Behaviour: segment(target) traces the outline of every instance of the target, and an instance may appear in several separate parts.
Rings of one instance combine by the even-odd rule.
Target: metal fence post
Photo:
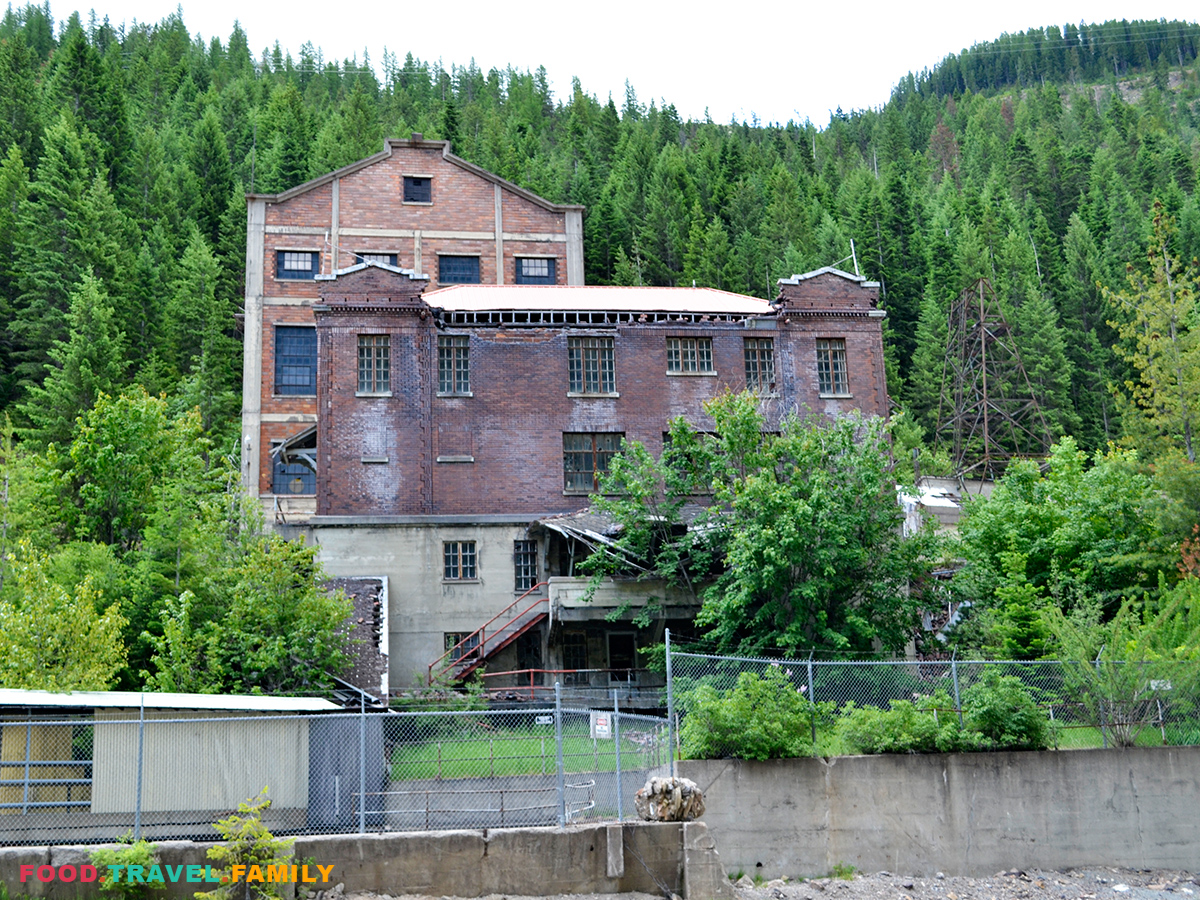
[[[32,716],[32,710],[28,710],[27,715],[28,720],[26,727],[25,756],[22,815],[27,814],[30,801],[31,754]]]
[[[1103,748],[1107,750],[1107,738],[1105,724],[1105,699],[1103,690],[1097,691],[1098,699],[1099,722]],[[1103,644],[1095,660],[1095,667],[1098,673],[1102,671],[1101,658],[1104,648]],[[1099,684],[1100,678],[1098,677],[1097,683]]]
[[[621,762],[619,719],[619,713],[618,690],[613,688],[613,714],[612,731],[615,748],[616,782],[617,808],[618,821],[623,821]]]
[[[668,736],[668,747],[670,763],[670,769],[669,774],[673,777],[675,773],[675,730],[672,665],[671,655],[670,632],[668,627],[665,631],[666,684],[667,692]]]
[[[144,692],[140,696],[137,761],[134,830],[134,842],[140,840],[143,778],[144,730],[145,723],[144,710]]]
[[[363,834],[365,830],[365,789],[366,785],[365,772],[365,695],[360,693],[360,781],[359,804],[359,833]]]
[[[963,724],[963,716],[960,698],[959,683],[956,660],[956,651],[952,652],[951,669],[954,693],[955,706],[960,724],[960,728]]]
[[[813,671],[813,652],[811,649],[807,663],[808,696],[811,706],[811,724],[812,742],[814,746],[814,753],[817,739],[816,726],[816,714],[817,716]]]
[[[566,825],[566,809],[562,725],[561,683],[556,680],[555,685],[555,732],[558,811],[558,823],[560,828]]]

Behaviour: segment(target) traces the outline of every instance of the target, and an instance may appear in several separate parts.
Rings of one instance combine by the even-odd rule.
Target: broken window
[[[744,345],[744,354],[747,390],[773,393],[775,385],[775,372],[773,354],[773,338],[746,338]]]
[[[538,581],[538,559],[537,542],[530,540],[516,540],[514,546],[515,590],[524,592],[533,588]]]
[[[610,394],[615,392],[614,355],[614,339],[605,337],[568,338],[569,366],[569,391],[573,393],[596,394]]]
[[[271,455],[273,460],[272,471],[272,493],[278,495],[312,495],[316,493],[316,426],[312,426],[285,440],[272,442]]]
[[[390,389],[390,340],[388,335],[358,335],[358,393],[387,393]]]
[[[312,280],[318,273],[319,254],[315,251],[305,251],[279,250],[277,254],[277,270],[276,275],[277,279],[298,280]]]
[[[713,373],[712,342],[711,338],[667,338],[667,371],[673,373]]]
[[[309,326],[290,326],[276,325],[275,330],[275,382],[274,393],[278,395],[316,395],[317,341],[316,328]]]
[[[448,632],[444,634],[444,647],[449,654],[452,662],[458,662],[464,659],[473,657],[478,649],[480,639],[478,633]]]
[[[848,383],[846,361],[845,339],[819,339],[816,341],[818,384],[820,394],[848,395]]]
[[[599,474],[606,471],[612,458],[619,452],[623,433],[563,433],[564,487],[565,491],[591,493],[599,490]]]
[[[470,394],[469,361],[468,353],[469,339],[464,335],[440,335],[438,339],[438,392],[442,394]]]
[[[518,257],[516,261],[516,284],[556,284],[556,260],[549,258],[530,258]]]
[[[443,576],[445,580],[473,580],[477,578],[476,561],[476,543],[472,541],[450,541],[444,543],[444,569]]]

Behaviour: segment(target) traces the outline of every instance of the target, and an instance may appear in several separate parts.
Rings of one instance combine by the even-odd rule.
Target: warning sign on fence
[[[612,739],[612,713],[608,712],[602,712],[593,710],[590,715],[590,736],[594,739]]]

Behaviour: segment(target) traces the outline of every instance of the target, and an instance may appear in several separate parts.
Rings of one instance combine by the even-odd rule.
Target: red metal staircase
[[[545,620],[549,613],[549,597],[530,597],[548,586],[545,581],[534,586],[478,629],[467,635],[428,666],[427,683],[431,685],[438,683],[447,684],[466,678],[490,657]]]

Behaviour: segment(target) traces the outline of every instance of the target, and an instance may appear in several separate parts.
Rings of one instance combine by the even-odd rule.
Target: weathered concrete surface
[[[1001,869],[1041,867],[1049,869],[1102,864],[1144,868],[1194,868],[1200,819],[1200,747],[852,757],[755,762],[736,760],[681,761],[677,771],[696,782],[706,795],[706,820],[727,871],[740,870],[767,878],[825,873],[838,863],[848,863],[863,871],[887,870],[912,874],[990,875]]]
[[[642,892],[661,895],[663,885],[689,900],[732,900],[732,892],[712,840],[703,823],[626,823],[622,825],[599,824],[559,828],[533,828],[298,837],[295,843],[295,859],[334,867],[328,884],[318,883],[311,887],[325,890],[341,882],[347,891],[469,897],[502,894],[527,895]],[[94,847],[0,847],[0,879],[13,897],[27,896],[58,900],[98,896],[97,884],[20,882],[20,864],[45,865],[85,863]],[[209,844],[178,841],[158,844],[160,865],[204,865]],[[193,892],[213,886],[182,882],[167,885],[169,898],[190,898]]]

